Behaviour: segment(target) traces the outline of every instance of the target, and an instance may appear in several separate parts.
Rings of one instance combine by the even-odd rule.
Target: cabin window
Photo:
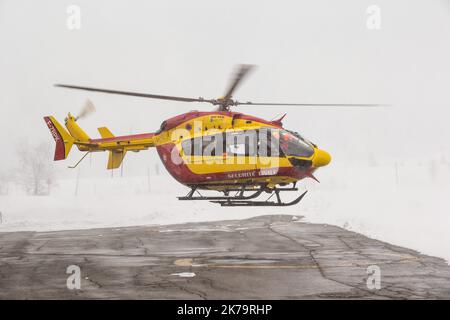
[[[265,157],[278,157],[283,156],[280,150],[279,145],[279,141],[275,133],[279,129],[265,128],[261,128],[258,133],[258,156]]]
[[[216,134],[218,135],[213,135],[198,137],[191,139],[186,140],[182,142],[182,147],[184,155],[189,156],[221,156],[223,153],[223,143],[222,134]]]
[[[225,148],[227,155],[234,156],[257,156],[257,130],[245,130],[247,131],[229,132],[225,133]]]
[[[222,134],[215,134],[217,135],[204,136],[200,139],[202,139],[202,148],[201,155],[206,156],[222,156],[223,152],[223,141]]]

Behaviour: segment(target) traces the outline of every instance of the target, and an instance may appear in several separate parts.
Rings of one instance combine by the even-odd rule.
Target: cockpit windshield
[[[279,133],[280,137],[279,138],[280,147],[284,154],[288,156],[309,157],[313,155],[314,151],[313,147],[304,139],[300,135],[292,133],[288,131],[284,130],[280,130]]]

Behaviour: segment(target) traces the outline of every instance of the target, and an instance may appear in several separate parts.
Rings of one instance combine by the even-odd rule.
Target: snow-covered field
[[[0,211],[2,215],[1,231],[74,229],[163,224],[230,219],[243,219],[259,215],[276,214],[291,214],[305,217],[304,221],[333,224],[388,242],[418,250],[423,253],[450,259],[450,205],[448,199],[450,188],[450,165],[443,160],[425,163],[399,163],[368,166],[330,166],[317,173],[320,184],[311,180],[302,182],[299,187],[310,191],[298,206],[275,208],[246,207],[224,208],[212,203],[201,201],[178,201],[175,197],[187,193],[188,189],[180,185],[164,172],[157,175],[153,172],[146,176],[120,177],[117,173],[115,177],[92,178],[82,175],[78,181],[74,178],[60,180],[49,196],[27,196],[12,185],[8,194],[0,197]],[[290,199],[297,194],[289,194]]]

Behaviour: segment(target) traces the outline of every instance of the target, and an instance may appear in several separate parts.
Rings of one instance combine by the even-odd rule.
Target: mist
[[[50,114],[62,121],[68,112],[77,113],[88,97],[95,105],[98,112],[79,123],[92,138],[98,137],[96,127],[107,126],[116,135],[157,131],[163,120],[190,110],[213,110],[209,105],[181,103],[68,90],[54,87],[55,82],[121,90],[192,97],[217,98],[223,94],[235,64],[250,63],[258,66],[233,97],[241,101],[316,103],[378,103],[391,105],[381,108],[283,107],[240,106],[232,110],[270,119],[286,113],[283,126],[298,132],[332,154],[332,165],[317,171],[317,176],[321,183],[304,182],[303,187],[310,190],[306,203],[294,208],[284,209],[282,213],[304,215],[308,221],[336,224],[371,236],[450,259],[450,205],[444,201],[449,190],[450,166],[450,89],[450,2],[446,0],[344,1],[188,1],[22,1],[0,0],[0,134],[2,138],[0,177],[7,176],[8,191],[0,197],[0,210],[7,221],[0,225],[0,230],[40,230],[197,221],[249,216],[270,213],[276,210],[225,211],[210,204],[196,204],[182,215],[172,215],[182,206],[174,197],[187,191],[168,175],[154,150],[127,155],[122,173],[106,171],[107,154],[94,154],[75,170],[66,168],[79,160],[82,154],[74,150],[66,161],[51,163],[58,182],[48,196],[26,196],[16,182],[20,168],[17,150],[24,142],[34,145],[53,141],[42,118]],[[381,10],[381,28],[374,30],[367,28],[367,8],[375,3]],[[77,5],[81,11],[81,29],[70,30],[67,25],[69,5]],[[118,203],[117,195],[137,198],[135,214]],[[113,201],[99,205],[99,197]],[[167,195],[163,204],[160,200],[162,194]]]

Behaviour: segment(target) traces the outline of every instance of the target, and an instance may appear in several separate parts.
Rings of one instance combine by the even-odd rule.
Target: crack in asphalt
[[[42,245],[38,246],[35,250],[37,251],[41,251],[39,250],[48,244],[47,243],[51,240],[49,240],[45,241]]]
[[[364,289],[354,285],[347,283],[331,278],[325,274],[325,272],[319,262],[315,257],[314,255],[315,251],[314,249],[305,248],[303,244],[300,243],[295,239],[278,231],[273,229],[274,228],[270,225],[269,224],[268,229],[282,237],[283,237],[299,245],[305,249],[309,254],[312,260],[317,267],[317,268],[323,279],[324,279],[338,283],[338,284],[346,286],[363,293],[371,295],[375,295],[383,297],[392,298],[389,296],[376,293],[378,292],[371,291],[368,289]]]
[[[87,276],[88,277],[83,278],[88,281],[96,286],[98,287],[96,288],[102,289],[103,287],[99,282],[92,279],[91,277]]]

